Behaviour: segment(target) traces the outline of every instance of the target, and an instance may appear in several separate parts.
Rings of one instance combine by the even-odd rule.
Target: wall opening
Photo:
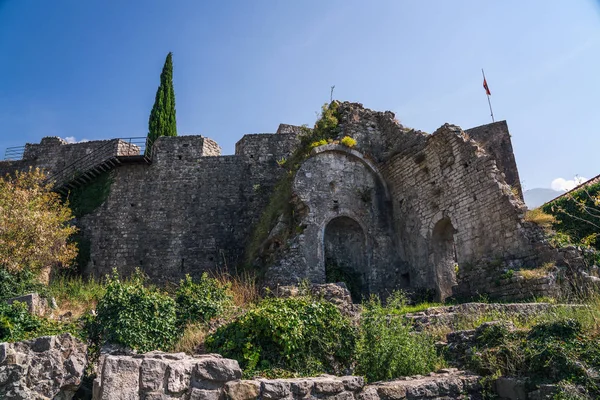
[[[457,285],[456,272],[456,259],[454,239],[454,234],[455,230],[449,218],[446,217],[436,223],[432,232],[431,247],[431,254],[433,262],[433,267],[436,295],[436,300],[443,301],[452,295],[452,287]]]
[[[366,239],[365,234],[361,226],[354,219],[343,216],[332,219],[325,228],[324,241],[325,266],[326,282],[330,283],[335,282],[344,282],[348,288],[352,296],[354,302],[360,301],[362,297],[369,295],[368,290],[366,246]]]

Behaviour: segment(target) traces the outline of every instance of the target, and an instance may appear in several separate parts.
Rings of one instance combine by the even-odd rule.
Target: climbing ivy
[[[92,181],[71,191],[66,198],[72,211],[74,216],[78,218],[91,213],[101,205],[108,197],[113,180],[111,172],[105,172],[98,176]]]

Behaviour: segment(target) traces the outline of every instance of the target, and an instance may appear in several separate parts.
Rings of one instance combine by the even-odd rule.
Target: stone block
[[[268,400],[276,400],[285,398],[289,396],[291,392],[290,382],[285,380],[261,380],[261,394],[263,399]]]
[[[232,381],[226,383],[224,388],[227,399],[234,400],[251,400],[255,399],[259,397],[261,384],[257,381],[251,380],[238,380]]]
[[[38,293],[30,293],[25,295],[8,299],[5,301],[9,304],[16,302],[26,303],[29,313],[33,315],[42,316],[44,315],[48,308],[48,303],[46,299],[41,297]]]

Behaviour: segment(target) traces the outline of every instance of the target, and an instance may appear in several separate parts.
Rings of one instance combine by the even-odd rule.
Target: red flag
[[[484,76],[483,86],[486,92],[486,93],[488,96],[492,94],[491,93],[487,84],[487,82]]]

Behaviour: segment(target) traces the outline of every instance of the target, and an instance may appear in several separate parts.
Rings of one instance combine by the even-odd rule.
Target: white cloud
[[[563,178],[558,178],[554,179],[551,183],[551,189],[559,191],[568,191],[588,180],[587,178],[580,177],[576,176],[573,180],[567,180]]]
[[[70,144],[75,143],[87,142],[89,140],[87,139],[75,140],[77,139],[73,136],[69,136],[64,138],[65,141]]]

